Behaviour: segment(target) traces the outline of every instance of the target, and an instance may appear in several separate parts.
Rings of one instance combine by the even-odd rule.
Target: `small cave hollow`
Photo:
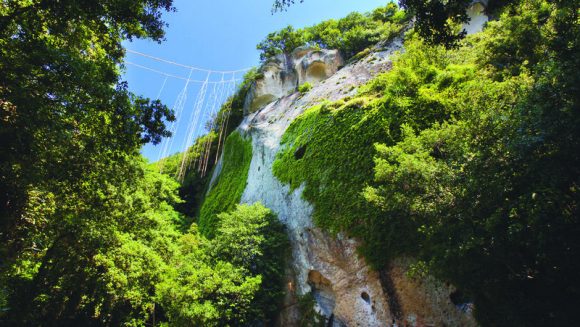
[[[328,77],[326,71],[326,64],[323,62],[313,62],[308,68],[306,72],[306,77],[308,78],[306,79],[319,81],[327,78]]]
[[[297,160],[299,160],[303,158],[305,154],[307,146],[305,144],[298,147],[298,148],[294,153],[294,158]]]
[[[328,319],[332,317],[336,302],[336,295],[332,288],[332,283],[319,272],[315,270],[311,270],[308,275],[308,284],[311,286],[313,295],[318,305],[321,309],[323,315]]]
[[[252,113],[272,102],[276,100],[278,98],[274,95],[272,94],[265,94],[254,98],[251,102],[250,109],[250,113]]]
[[[369,294],[367,292],[363,291],[361,294],[361,298],[368,304],[372,303],[371,302],[371,300]]]

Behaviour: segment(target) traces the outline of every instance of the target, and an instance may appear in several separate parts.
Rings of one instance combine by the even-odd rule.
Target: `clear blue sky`
[[[209,1],[187,0],[173,0],[178,12],[166,13],[163,18],[169,25],[166,29],[166,41],[159,43],[139,40],[125,43],[126,48],[187,65],[216,70],[235,70],[259,65],[259,56],[256,46],[267,34],[289,25],[299,28],[315,24],[326,19],[343,17],[353,11],[368,11],[387,3],[387,0],[307,0],[303,3],[297,3],[285,12],[271,14],[272,0],[213,0]],[[128,64],[124,77],[128,81],[131,92],[151,98],[155,98],[159,92],[164,81],[165,76]],[[188,96],[181,119],[178,123],[174,139],[169,154],[181,151],[187,132],[187,123],[193,108],[201,83],[189,83]],[[180,76],[187,77],[189,70],[128,53],[127,60],[156,70]],[[183,88],[186,81],[173,78],[168,78],[160,98],[169,107],[173,106],[179,93]],[[141,152],[151,161],[157,160],[162,147],[147,144]],[[193,72],[192,79],[205,79],[207,73]],[[212,74],[210,80],[220,80],[221,74]],[[204,132],[199,130],[195,134]]]

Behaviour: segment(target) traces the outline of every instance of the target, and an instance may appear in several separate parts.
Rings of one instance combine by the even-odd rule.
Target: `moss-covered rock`
[[[225,142],[223,156],[223,166],[220,174],[217,180],[208,193],[204,201],[200,211],[199,223],[200,231],[208,237],[213,237],[218,224],[217,214],[224,212],[233,210],[239,202],[246,185],[247,177],[252,155],[252,149],[251,140],[245,138],[237,131],[229,135]]]

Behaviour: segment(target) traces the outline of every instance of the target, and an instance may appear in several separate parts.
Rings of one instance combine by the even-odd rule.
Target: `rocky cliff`
[[[284,326],[298,326],[302,314],[298,303],[301,296],[311,294],[315,301],[315,311],[326,317],[329,326],[475,326],[469,303],[460,303],[452,286],[432,278],[409,278],[407,272],[413,260],[409,258],[400,258],[392,262],[391,266],[379,271],[371,269],[357,253],[357,241],[340,234],[333,236],[313,225],[312,218],[313,207],[301,197],[303,187],[290,192],[290,187],[279,182],[272,172],[272,165],[280,148],[281,137],[292,121],[309,107],[326,100],[335,101],[355,94],[357,87],[379,73],[390,69],[392,52],[401,50],[402,40],[396,39],[387,45],[379,45],[360,60],[346,65],[339,52],[333,50],[297,49],[290,55],[280,55],[261,66],[260,77],[253,85],[247,97],[244,109],[246,116],[238,130],[253,142],[253,154],[249,170],[247,184],[241,201],[245,203],[260,202],[275,212],[280,220],[287,226],[292,246],[292,257],[288,268],[286,301],[280,323]],[[472,23],[465,27],[471,33],[479,31],[486,20],[481,6],[471,10]],[[313,89],[303,94],[297,91],[297,86],[306,82],[313,84]],[[219,174],[219,165],[214,174]]]

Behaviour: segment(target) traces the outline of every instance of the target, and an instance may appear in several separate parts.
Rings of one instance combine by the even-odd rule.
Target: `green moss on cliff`
[[[305,183],[304,196],[315,208],[313,218],[316,224],[333,232],[346,231],[351,235],[365,240],[361,250],[374,265],[381,266],[394,256],[414,252],[417,241],[417,224],[405,214],[393,213],[388,216],[370,204],[364,193],[366,187],[374,184],[374,170],[375,143],[394,144],[401,138],[401,126],[405,125],[418,129],[422,129],[451,117],[456,109],[453,95],[465,80],[473,79],[473,70],[471,65],[460,66],[452,65],[442,48],[425,47],[419,40],[411,38],[405,45],[410,52],[400,55],[396,60],[393,69],[369,82],[354,99],[318,105],[307,110],[291,124],[282,139],[283,148],[279,153],[273,167],[273,174],[283,182],[289,183],[293,189]]]
[[[363,241],[362,253],[373,265],[383,268],[395,255],[406,253],[423,260],[417,267],[453,284],[475,304],[475,315],[483,326],[572,326],[577,319],[571,300],[579,297],[578,260],[569,260],[580,255],[579,232],[580,131],[577,90],[578,42],[577,11],[571,2],[552,2],[545,0],[522,0],[507,9],[481,33],[469,36],[452,50],[426,45],[411,34],[406,36],[405,51],[394,60],[392,70],[378,76],[361,89],[357,98],[345,104],[323,105],[310,109],[292,123],[284,136],[282,149],[273,168],[275,176],[294,187],[305,184],[303,195],[314,207],[314,220],[318,225],[334,231],[342,231]]]
[[[309,109],[292,123],[282,139],[283,150],[279,154],[273,166],[274,175],[283,182],[289,183],[293,190],[305,182],[304,198],[314,205],[313,219],[317,225],[335,232],[347,230],[362,235],[367,229],[363,228],[366,222],[375,221],[377,217],[377,210],[368,205],[361,192],[365,185],[373,181],[374,153],[373,143],[390,138],[387,127],[389,123],[387,116],[377,100],[369,101],[364,97],[344,103],[324,104]],[[391,247],[394,251],[400,248]]]
[[[223,164],[221,172],[214,186],[212,186],[203,203],[200,211],[199,226],[202,233],[209,237],[213,237],[218,224],[217,214],[224,212],[233,210],[240,200],[245,187],[252,155],[252,147],[251,140],[245,138],[236,131],[229,135],[225,142],[223,158]]]

